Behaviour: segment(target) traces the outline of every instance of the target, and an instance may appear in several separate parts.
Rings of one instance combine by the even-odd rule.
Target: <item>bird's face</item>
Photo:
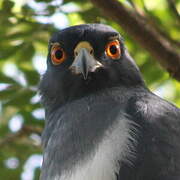
[[[49,45],[49,50],[47,62],[48,68],[40,84],[40,88],[42,95],[51,99],[58,99],[61,103],[93,93],[103,89],[120,86],[130,87],[143,83],[138,69],[125,48],[121,36],[115,30],[108,26],[100,24],[90,24],[84,25],[75,26],[62,30],[52,36]]]

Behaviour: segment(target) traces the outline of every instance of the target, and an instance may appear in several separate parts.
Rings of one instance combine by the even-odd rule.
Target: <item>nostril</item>
[[[93,53],[93,49],[91,49],[90,52],[91,56]]]
[[[78,56],[78,52],[75,52],[75,56]]]

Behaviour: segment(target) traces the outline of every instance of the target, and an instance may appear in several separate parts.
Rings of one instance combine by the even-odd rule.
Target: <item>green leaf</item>
[[[20,86],[16,84],[17,85],[13,85],[6,88],[5,90],[1,91],[0,92],[0,100],[6,100],[7,101],[15,96],[16,96],[16,92],[20,90],[22,88]]]
[[[4,0],[2,4],[2,7],[3,11],[10,12],[14,5],[14,2],[13,2],[9,0]]]
[[[18,91],[14,92],[15,95],[8,100],[4,105],[4,107],[10,106],[14,106],[18,108],[26,108],[26,106],[30,103],[30,99],[35,95],[35,92],[27,88],[22,88]]]
[[[17,84],[17,83],[13,78],[9,77],[4,74],[0,72],[0,83],[13,84]]]
[[[28,83],[28,85],[38,86],[36,85],[38,85],[40,76],[37,72],[38,71],[31,70],[20,68],[23,72]]]

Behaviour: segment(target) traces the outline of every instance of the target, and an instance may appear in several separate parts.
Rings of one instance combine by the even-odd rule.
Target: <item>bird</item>
[[[159,97],[148,89],[138,67],[126,48],[124,39],[116,30],[106,24],[84,24],[67,27],[53,34],[49,42],[47,60],[47,69],[40,80],[39,87],[42,104],[45,110],[45,126],[42,135],[43,157],[40,179],[43,180],[180,180],[180,109],[171,103]]]

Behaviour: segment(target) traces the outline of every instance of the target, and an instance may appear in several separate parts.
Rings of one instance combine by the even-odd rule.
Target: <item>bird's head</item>
[[[109,88],[123,86],[130,87],[143,84],[143,81],[136,65],[128,53],[125,47],[122,38],[118,32],[108,26],[100,24],[87,24],[83,25],[73,26],[60,31],[54,34],[50,40],[49,45],[49,51],[47,61],[47,70],[42,79],[40,84],[40,88],[44,101],[58,102],[62,104],[68,101],[88,95]]]

